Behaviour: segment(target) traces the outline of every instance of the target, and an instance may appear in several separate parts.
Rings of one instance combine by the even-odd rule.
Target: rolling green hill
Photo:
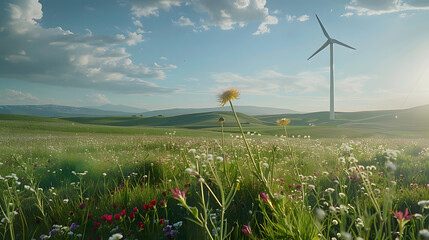
[[[329,121],[329,112],[321,112],[301,114],[258,116],[254,117],[238,113],[239,118],[245,131],[260,133],[265,136],[284,135],[283,129],[275,124],[275,120],[285,117],[290,118],[292,122],[288,128],[289,135],[309,135],[316,138],[359,137],[379,136],[396,137],[429,137],[429,105],[409,109],[359,112],[344,112],[336,113],[336,121]],[[16,115],[0,114],[0,130],[6,133],[12,129],[23,132],[28,131],[40,131],[46,133],[52,131],[74,133],[142,134],[155,135],[165,135],[165,132],[177,130],[188,136],[217,136],[220,129],[219,118],[223,117],[227,120],[224,124],[226,132],[237,134],[239,130],[232,112],[209,112],[167,117],[160,116],[156,117],[83,117],[61,118],[50,118]]]
[[[173,126],[193,129],[206,128],[219,127],[220,125],[218,121],[220,117],[224,117],[226,120],[224,124],[225,127],[236,127],[235,119],[232,112],[211,112],[209,113],[201,113],[191,114],[169,117],[158,116],[156,117],[142,117],[144,118],[136,117],[87,117],[65,118],[62,119],[75,122],[87,124],[107,125],[118,126]],[[261,126],[272,125],[254,117],[239,113],[238,116],[243,125],[252,127]]]

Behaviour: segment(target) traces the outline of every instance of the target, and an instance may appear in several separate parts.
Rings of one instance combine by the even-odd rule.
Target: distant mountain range
[[[87,106],[84,108],[96,109],[106,111],[124,112],[127,113],[141,113],[149,111],[148,109],[139,108],[123,105],[103,104],[105,105],[95,106]]]
[[[217,112],[230,111],[230,107],[202,108],[182,108],[148,111],[147,110],[123,105],[116,105],[106,104],[106,105],[86,107],[76,107],[57,105],[0,105],[0,114],[7,114],[28,115],[46,117],[86,117],[109,116],[120,116],[143,115],[144,117],[163,116],[167,117],[198,113]],[[299,113],[295,110],[266,107],[243,106],[236,106],[235,111],[251,116],[260,115],[273,115]]]
[[[104,116],[130,116],[131,113],[122,112],[118,111],[107,111],[96,109],[81,107],[75,107],[56,105],[0,105],[0,113],[5,114],[29,115],[33,116],[48,117],[65,117]]]
[[[182,115],[189,114],[199,113],[216,112],[231,111],[231,107],[217,107],[213,108],[179,108],[162,110],[158,110],[143,112],[143,116],[146,117],[158,116],[161,115],[167,117]],[[234,107],[236,111],[250,116],[263,115],[271,115],[286,114],[299,113],[293,110],[267,107],[247,106],[237,106]]]

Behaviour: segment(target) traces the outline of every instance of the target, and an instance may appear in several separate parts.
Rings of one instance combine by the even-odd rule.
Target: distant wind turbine
[[[334,75],[333,54],[333,47],[334,43],[338,44],[351,49],[356,50],[356,49],[348,45],[330,37],[317,15],[316,16],[316,17],[322,29],[323,33],[327,39],[327,41],[312,55],[306,60],[310,59],[329,45],[330,45],[330,120],[335,120],[334,103]]]

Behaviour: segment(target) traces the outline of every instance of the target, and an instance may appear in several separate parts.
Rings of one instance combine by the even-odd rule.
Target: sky
[[[326,40],[315,16],[318,15],[331,37],[357,49],[353,50],[338,45],[334,45],[335,81],[335,111],[355,111],[385,109],[397,109],[429,104],[429,1],[424,0],[185,0],[4,0],[0,2],[0,105],[31,104],[55,104],[71,106],[90,106],[106,104],[120,104],[152,110],[174,108],[199,108],[220,106],[216,95],[234,86],[242,93],[236,105],[285,108],[305,112],[329,110],[329,47],[307,60]]]

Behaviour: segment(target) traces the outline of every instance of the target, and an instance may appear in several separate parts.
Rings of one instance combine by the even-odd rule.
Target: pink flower
[[[114,214],[114,217],[117,221],[118,220],[122,217],[121,216],[120,214],[116,214],[115,216]]]
[[[266,193],[262,192],[261,194],[260,192],[260,197],[265,203],[270,204],[269,200],[268,202],[269,198],[269,197]]]
[[[135,217],[135,215],[133,211],[132,213],[131,211],[130,216],[131,221],[133,221],[133,220]]]
[[[133,210],[134,212],[138,212],[138,208],[136,207],[134,207]]]
[[[179,200],[184,200],[186,196],[185,197],[187,190],[184,190],[183,192],[179,190],[179,188],[174,189],[176,190],[172,189],[171,190],[173,194],[173,196],[172,197]]]
[[[395,218],[399,220],[401,220],[406,219],[404,220],[409,220],[413,218],[413,215],[407,215],[409,214],[408,212],[408,208],[406,208],[405,213],[400,212],[402,211],[397,211],[395,212],[391,211],[394,215]]]
[[[120,214],[121,216],[125,216],[126,212],[125,213],[125,209],[123,209]]]
[[[241,230],[245,235],[250,237],[251,233],[251,229],[250,226],[244,225],[243,226]]]

